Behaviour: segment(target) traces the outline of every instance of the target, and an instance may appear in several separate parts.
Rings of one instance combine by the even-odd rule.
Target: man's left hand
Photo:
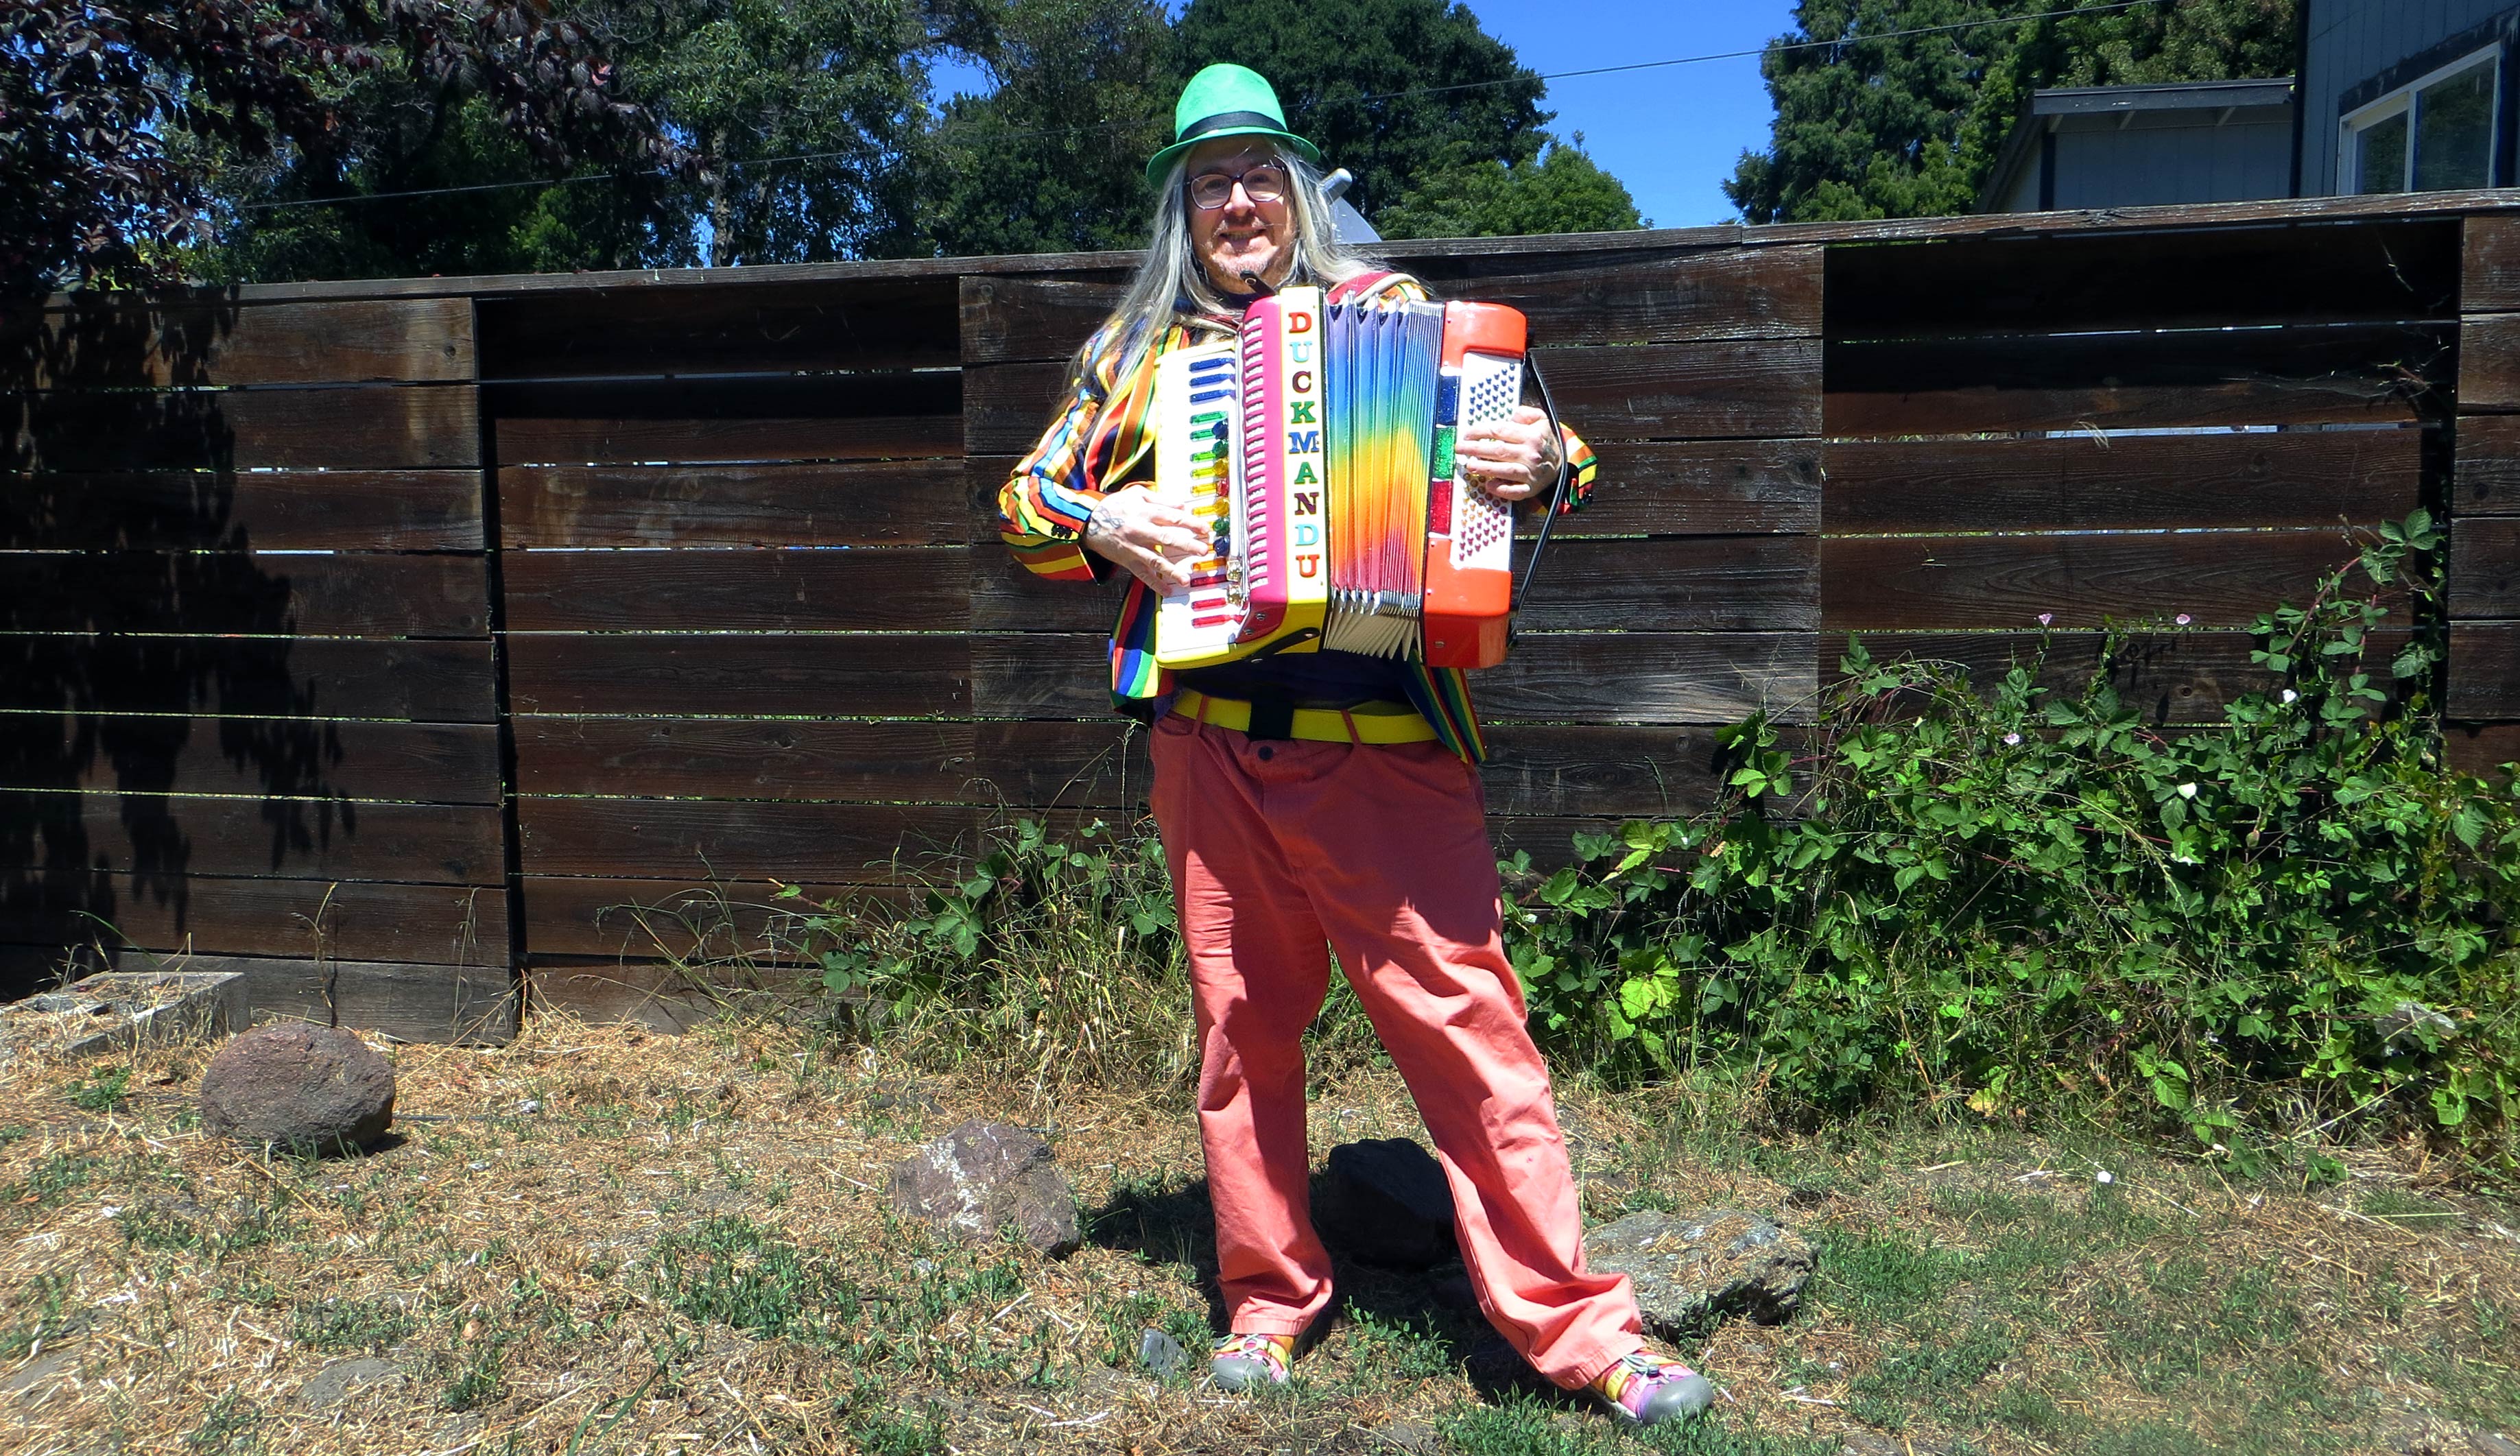
[[[1555,484],[1563,446],[1542,410],[1521,405],[1509,419],[1472,424],[1462,431],[1456,443],[1456,456],[1466,478],[1503,502],[1520,502]]]

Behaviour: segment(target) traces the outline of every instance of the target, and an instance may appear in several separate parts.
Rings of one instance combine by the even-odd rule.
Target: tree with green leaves
[[[1399,200],[1378,210],[1373,220],[1379,232],[1390,238],[1486,237],[1631,230],[1646,225],[1625,186],[1583,152],[1580,133],[1570,143],[1553,141],[1538,159],[1508,164],[1491,157],[1437,168],[1415,183]]]
[[[162,282],[179,273],[217,213],[213,180],[281,157],[320,170],[343,164],[343,101],[377,78],[444,98],[443,112],[465,110],[498,136],[520,167],[552,176],[589,158],[670,164],[680,154],[647,115],[620,96],[612,67],[580,21],[550,18],[547,7],[514,0],[195,0],[178,6],[117,0],[16,0],[0,22],[0,288],[22,293],[67,283],[128,285]]]
[[[321,153],[299,150],[221,170],[234,222],[204,268],[225,277],[265,279],[812,261],[922,251],[916,207],[930,158],[927,58],[944,47],[974,44],[973,5],[916,0],[606,0],[576,12],[615,63],[613,82],[693,163],[679,176],[642,165],[584,170],[563,179],[541,174],[471,95],[399,76],[363,76],[338,96],[335,147]]]
[[[963,255],[1137,247],[1144,243],[1148,201],[1144,172],[1147,157],[1169,142],[1172,105],[1181,85],[1161,0],[1004,0],[985,20],[976,50],[996,85],[987,95],[957,98],[946,105],[936,134],[936,165],[923,224],[942,252]]]
[[[2172,0],[2121,9],[2093,0],[2074,8],[2090,13],[2034,18],[2065,7],[2058,0],[1805,0],[1795,7],[1796,29],[1770,46],[1762,66],[1778,111],[1768,151],[1745,154],[1724,190],[1745,218],[1755,224],[1958,213],[1971,208],[2030,92],[2047,87],[2166,83],[2291,74],[2295,66],[2295,0]]]
[[[1509,167],[1535,162],[1547,142],[1544,81],[1518,63],[1511,49],[1486,32],[1468,7],[1440,0],[1192,0],[1172,27],[1182,74],[1219,61],[1247,65],[1272,80],[1294,130],[1320,146],[1327,166],[1347,168],[1357,180],[1348,199],[1370,218],[1435,173],[1488,160]]]

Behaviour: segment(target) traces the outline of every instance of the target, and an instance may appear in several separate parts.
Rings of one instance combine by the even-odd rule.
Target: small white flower
[[[2183,798],[2192,800],[2197,792],[2197,784],[2193,782],[2188,782],[2178,785],[2177,792]]]
[[[2022,742],[2022,736],[2018,731],[2006,733],[2002,741],[2007,745],[2016,746]]]
[[[2280,700],[2285,704],[2290,704],[2298,700],[2299,694],[2295,689],[2285,688],[2280,695]]]
[[[2048,612],[2039,613],[2038,620],[2043,627],[2051,625],[2053,620],[2053,614]]]
[[[2190,625],[2192,621],[2191,615],[2186,613],[2180,613],[2174,618],[2176,625],[2183,626]]]
[[[2102,1169],[2095,1172],[2095,1182],[2105,1185],[2114,1183],[2114,1176],[2109,1170]]]

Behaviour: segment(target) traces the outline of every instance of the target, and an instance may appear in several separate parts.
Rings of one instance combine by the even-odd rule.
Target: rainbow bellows
[[[1155,658],[1168,667],[1192,667],[1265,652],[1332,649],[1388,657],[1421,657],[1434,666],[1480,667],[1502,660],[1509,599],[1510,510],[1465,480],[1455,466],[1453,445],[1460,426],[1510,414],[1518,398],[1525,327],[1518,312],[1491,304],[1325,305],[1317,288],[1294,287],[1253,303],[1238,341],[1176,350],[1159,361],[1154,409],[1157,490],[1220,526],[1216,555],[1194,564],[1190,588],[1164,596],[1156,613]],[[1219,407],[1239,412],[1238,451],[1221,460]]]

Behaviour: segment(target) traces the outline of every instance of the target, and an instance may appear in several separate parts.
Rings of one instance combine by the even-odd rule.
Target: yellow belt
[[[1436,740],[1434,728],[1413,708],[1389,703],[1369,703],[1350,710],[1293,708],[1287,736],[1298,740],[1391,745]],[[1176,693],[1172,711],[1195,721],[1248,733],[1253,713],[1250,702],[1211,696],[1185,687]]]

